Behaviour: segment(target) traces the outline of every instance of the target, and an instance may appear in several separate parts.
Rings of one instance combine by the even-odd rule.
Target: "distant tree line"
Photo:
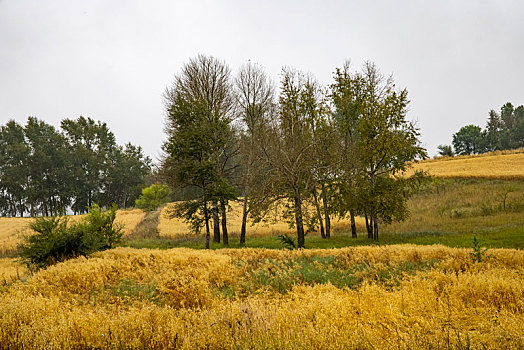
[[[114,134],[110,131],[106,124],[89,118],[63,119],[60,130],[34,117],[29,117],[25,125],[21,125],[12,119],[0,127],[0,213],[5,216],[42,215],[46,216],[63,215],[69,210],[75,213],[84,213],[96,203],[103,207],[110,207],[114,202],[120,207],[132,206],[144,186],[145,178],[151,171],[151,159],[143,154],[142,148],[129,143],[124,146],[117,145]]]
[[[398,90],[390,77],[384,77],[373,63],[366,63],[360,71],[352,72],[348,64],[334,71],[334,82],[327,88],[322,86],[310,75],[288,68],[283,69],[278,97],[274,86],[261,67],[247,62],[234,77],[227,64],[213,57],[201,55],[187,62],[165,93],[167,139],[163,146],[164,157],[161,167],[161,174],[181,200],[174,208],[173,215],[187,219],[195,232],[205,228],[207,248],[211,237],[217,242],[228,243],[227,215],[230,201],[242,199],[243,207],[240,242],[245,243],[248,215],[256,222],[276,215],[281,216],[296,228],[298,247],[305,247],[305,237],[310,230],[319,229],[323,238],[330,238],[332,217],[349,217],[353,236],[357,237],[355,215],[362,215],[365,219],[369,238],[378,240],[379,224],[405,219],[408,214],[406,201],[423,178],[421,172],[410,178],[400,176],[411,161],[426,157],[426,151],[420,146],[418,129],[406,119],[408,101],[406,89]]]
[[[524,147],[524,106],[521,105],[515,108],[509,101],[501,107],[500,114],[494,110],[490,111],[486,126],[483,131],[481,127],[474,125],[466,125],[453,135],[452,145],[442,145],[438,146],[439,154],[444,156],[477,154],[482,153],[500,150],[509,150]]]

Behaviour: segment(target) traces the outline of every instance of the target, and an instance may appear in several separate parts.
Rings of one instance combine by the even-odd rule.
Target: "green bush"
[[[155,184],[143,189],[141,194],[139,198],[135,202],[136,207],[145,211],[151,211],[156,209],[168,202],[169,202],[171,195],[171,191],[168,186],[164,185]]]
[[[108,211],[103,212],[99,206],[95,204],[83,220],[78,223],[69,224],[67,217],[44,217],[36,218],[29,226],[36,234],[24,237],[24,242],[19,246],[21,260],[30,268],[43,268],[56,263],[80,256],[87,256],[96,251],[112,248],[115,243],[119,242],[123,234],[122,226],[115,224],[117,206],[113,205]]]

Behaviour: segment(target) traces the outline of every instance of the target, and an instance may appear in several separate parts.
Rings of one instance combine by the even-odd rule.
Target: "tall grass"
[[[255,249],[204,251],[181,249],[162,251],[121,248],[96,254],[90,259],[81,258],[62,263],[37,273],[25,281],[12,282],[0,290],[0,342],[3,348],[107,348],[258,349],[318,349],[339,348],[362,349],[419,348],[501,348],[518,349],[524,347],[524,285],[522,281],[524,270],[524,251],[504,249],[491,249],[489,259],[480,263],[470,257],[471,249],[456,249],[443,247],[391,246],[298,251]]]

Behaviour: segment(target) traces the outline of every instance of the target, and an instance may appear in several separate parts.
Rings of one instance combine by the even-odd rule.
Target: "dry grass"
[[[383,228],[385,232],[398,233],[423,232],[430,233],[437,232],[472,233],[506,227],[524,227],[524,181],[484,180],[458,180],[437,180],[431,183],[427,188],[416,194],[409,200],[408,205],[410,212],[410,216],[405,222],[397,222]],[[513,192],[508,192],[504,209],[504,195],[509,189]]]
[[[247,229],[249,237],[274,236],[284,234],[296,234],[296,228],[290,228],[288,224],[280,220],[279,215],[275,215],[267,217],[267,222],[254,223],[248,219],[248,224]],[[174,237],[186,235],[190,232],[190,227],[182,219],[176,218],[170,218],[168,214],[171,204],[168,204],[163,210],[160,217],[158,229],[160,237]],[[240,234],[242,222],[242,202],[230,202],[231,209],[228,213],[228,232],[233,236]],[[350,224],[348,219],[344,219],[340,220],[332,219],[332,228],[333,232],[342,231],[347,231]],[[358,228],[363,229],[365,225],[363,218],[356,218]]]
[[[16,281],[26,277],[28,273],[27,267],[19,262],[18,259],[12,258],[0,258],[0,293],[2,290],[2,288]]]
[[[0,217],[0,256],[7,254],[11,252],[16,249],[17,244],[21,242],[22,235],[31,234],[32,231],[28,228],[28,226],[32,219],[30,218],[10,218]]]
[[[289,251],[256,249],[198,251],[181,248],[165,251],[122,248],[95,254],[91,259],[81,258],[65,262],[40,272],[23,282],[13,282],[0,291],[0,343],[5,348],[100,348],[263,349],[332,349],[451,348],[524,349],[524,252],[510,249],[490,250],[491,257],[484,263],[473,262],[468,250],[435,246],[423,247],[403,246],[349,248],[328,250]]]
[[[416,170],[422,170],[426,171],[433,176],[443,178],[478,178],[501,179],[520,179],[524,178],[524,148],[519,150],[494,152],[480,155],[469,156],[441,157],[420,162],[414,164],[412,168],[407,174],[411,174]]]
[[[145,212],[140,209],[129,209],[125,210],[118,210],[115,220],[116,223],[124,225],[124,237],[130,234],[143,219],[145,216]]]

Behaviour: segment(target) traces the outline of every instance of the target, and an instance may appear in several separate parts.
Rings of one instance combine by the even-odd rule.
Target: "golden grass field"
[[[182,349],[448,349],[524,349],[524,251],[509,249],[492,249],[484,262],[474,262],[470,255],[471,250],[444,246],[392,246],[292,251],[243,248],[207,251],[178,248],[165,251],[141,249],[120,248],[95,254],[90,259],[80,258],[61,263],[27,277],[12,267],[12,260],[0,259],[0,269],[4,281],[0,289],[0,348],[49,349],[75,348]]]
[[[443,178],[476,178],[499,179],[524,179],[524,148],[519,150],[494,152],[485,154],[469,156],[439,157],[415,163],[407,174],[411,174],[416,170],[422,170],[426,171],[433,176]]]

